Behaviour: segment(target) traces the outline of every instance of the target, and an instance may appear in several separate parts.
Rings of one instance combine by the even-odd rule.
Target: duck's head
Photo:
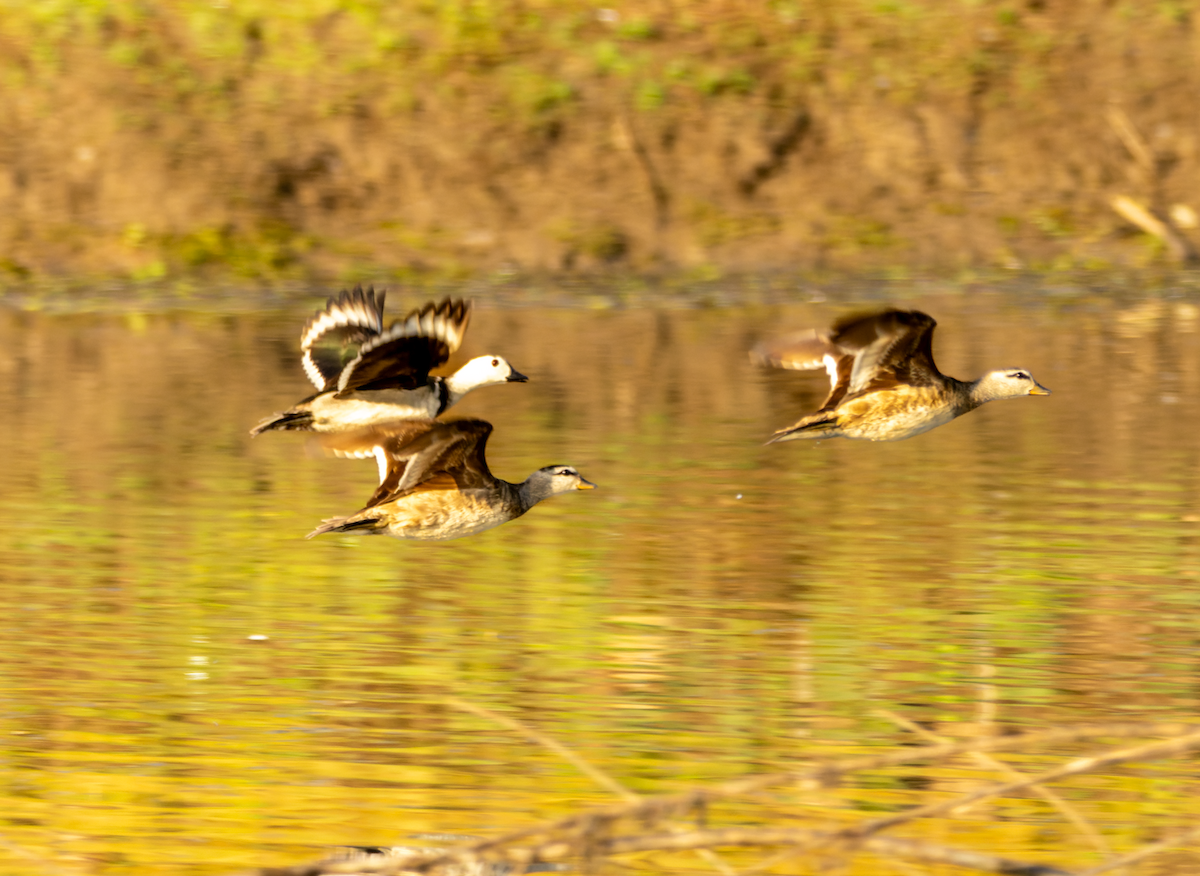
[[[546,466],[536,471],[526,480],[524,487],[530,496],[540,500],[550,496],[573,491],[595,489],[596,485],[582,477],[574,467],[567,465]]]
[[[978,381],[974,393],[976,397],[983,401],[1013,398],[1029,395],[1038,396],[1052,394],[1049,389],[1039,384],[1027,370],[1016,368],[991,371]]]
[[[452,390],[459,393],[464,393],[479,387],[510,382],[527,382],[528,378],[514,369],[505,358],[497,356],[480,356],[470,360],[448,378],[447,382]]]

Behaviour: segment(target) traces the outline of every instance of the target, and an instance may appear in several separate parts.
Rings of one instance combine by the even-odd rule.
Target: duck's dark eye
[[[563,469],[558,472],[558,475],[563,476],[570,476],[576,474],[572,469],[566,468],[568,469]]]
[[[498,367],[499,363],[499,359],[493,359],[491,365],[492,363],[492,367]]]

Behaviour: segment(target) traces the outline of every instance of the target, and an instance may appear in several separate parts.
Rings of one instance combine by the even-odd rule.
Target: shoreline
[[[1110,301],[1169,300],[1200,303],[1200,270],[1158,269],[1042,273],[989,270],[896,277],[865,273],[804,274],[788,272],[731,273],[722,277],[698,279],[681,273],[669,275],[546,275],[498,278],[485,276],[455,282],[369,281],[361,284],[387,291],[394,316],[417,303],[447,297],[467,297],[490,308],[538,307],[597,310],[646,309],[719,309],[814,304],[856,306],[891,303],[918,297],[1004,294],[1015,299],[1070,302],[1095,298]],[[284,281],[269,283],[205,282],[193,277],[160,282],[120,279],[76,280],[31,280],[16,284],[0,284],[0,310],[53,315],[73,314],[199,312],[246,313],[294,309],[317,304],[356,284]]]
[[[1200,71],[1193,62],[1197,16],[1123,4],[1094,9],[986,3],[950,10],[933,2],[875,3],[846,0],[821,6],[683,0],[659,7],[533,7],[510,0],[484,5],[361,2],[353,14],[310,0],[285,17],[246,4],[183,0],[166,8],[106,0],[85,6],[32,0],[0,21],[0,114],[9,132],[0,154],[0,277],[15,281],[77,275],[147,281],[191,277],[221,281],[351,283],[380,277],[465,279],[498,273],[673,273],[1059,271],[1155,267],[1194,260],[1200,202]]]

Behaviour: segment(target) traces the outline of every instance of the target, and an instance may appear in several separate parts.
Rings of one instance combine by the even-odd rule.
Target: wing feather
[[[834,324],[830,341],[844,353],[853,357],[853,364],[844,396],[854,396],[902,385],[926,386],[940,383],[944,378],[934,363],[932,353],[932,333],[937,322],[923,312],[889,309],[876,313],[846,317]]]
[[[414,492],[456,488],[462,490],[495,487],[496,480],[488,468],[485,457],[486,443],[492,429],[491,423],[476,418],[450,421],[404,420],[321,437],[322,446],[331,453],[362,458],[373,456],[381,460],[381,482],[368,501],[366,508],[392,501]]]
[[[830,377],[831,391],[818,412],[832,411],[848,398],[904,384],[916,386],[940,385],[945,379],[932,359],[932,334],[937,322],[923,312],[888,308],[848,314],[838,319],[828,331],[809,330],[762,342],[751,351],[751,359],[759,364],[794,370],[813,370],[824,367]]]
[[[819,411],[834,409],[848,391],[855,358],[854,354],[843,349],[833,342],[831,332],[811,329],[759,343],[751,352],[751,357],[757,364],[791,370],[808,370],[825,369],[830,380],[830,392]]]
[[[383,331],[383,310],[386,293],[381,290],[377,296],[372,286],[365,291],[357,285],[352,291],[343,290],[338,296],[329,298],[324,309],[319,310],[308,320],[301,335],[302,363],[306,374],[318,389],[323,391],[336,382],[346,363],[354,358],[362,345]]]
[[[761,342],[751,352],[751,360],[759,365],[791,370],[813,370],[825,367],[825,356],[839,351],[831,344],[828,331],[808,330]]]
[[[321,434],[320,442],[326,452],[339,456],[353,458],[375,458],[379,467],[380,483],[363,509],[372,507],[387,499],[397,489],[407,470],[412,456],[418,448],[408,452],[402,450],[427,435],[435,425],[432,420],[399,420],[388,423],[373,425],[343,432]]]
[[[451,354],[459,348],[469,322],[471,308],[470,303],[461,300],[445,299],[440,302],[430,302],[363,343],[356,358],[346,364],[337,381],[338,392],[389,389],[413,389],[427,384],[430,371],[446,362]]]

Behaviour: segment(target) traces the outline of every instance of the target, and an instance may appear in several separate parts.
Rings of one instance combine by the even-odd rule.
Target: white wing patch
[[[309,322],[302,335],[301,342],[303,367],[311,382],[321,391],[325,385],[325,380],[312,356],[312,348],[323,335],[334,329],[349,326],[359,327],[377,335],[383,331],[383,292],[377,303],[373,289],[364,296],[359,289],[353,296],[343,293],[342,297],[330,301],[324,310],[317,313]]]
[[[385,448],[381,445],[377,445],[373,448],[375,457],[377,462],[380,484],[382,484],[386,478],[388,472],[389,462],[389,458]]]
[[[831,354],[827,353],[822,357],[822,361],[830,379],[831,385],[831,391],[837,386],[838,380],[838,363],[836,358]]]
[[[329,451],[333,457],[351,459],[367,459],[374,458],[377,463],[380,484],[382,484],[386,478],[388,471],[390,458],[383,444],[377,444],[372,447],[353,450],[330,449]]]
[[[376,334],[383,332],[382,309],[374,306],[374,299],[363,298],[336,301],[329,304],[326,309],[315,315],[306,328],[301,341],[301,348],[308,351],[323,334],[332,329],[345,326],[355,326],[365,328]]]
[[[368,459],[376,456],[377,452],[380,448],[377,447],[369,449],[351,450],[332,449],[329,451],[334,457],[350,459]]]
[[[325,382],[320,372],[311,357],[311,351],[305,350],[302,360],[302,364],[305,372],[308,377],[318,390],[324,389]]]

